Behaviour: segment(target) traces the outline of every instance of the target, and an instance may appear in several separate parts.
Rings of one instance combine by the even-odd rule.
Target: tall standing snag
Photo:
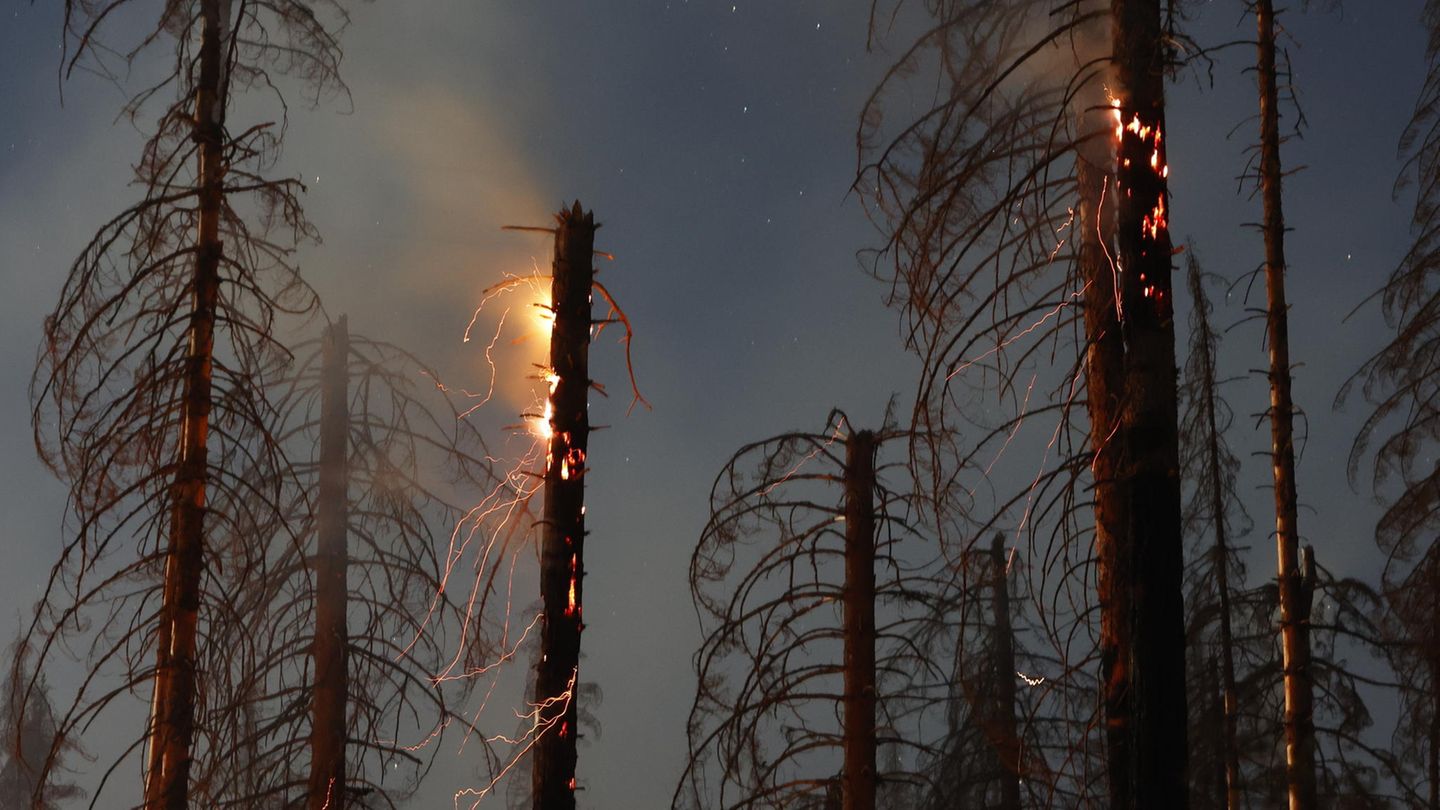
[[[592,262],[595,226],[593,212],[583,212],[578,200],[570,210],[558,213],[553,265],[551,308],[554,318],[550,350],[550,413],[545,476],[540,568],[544,617],[534,699],[541,734],[535,745],[532,781],[533,806],[538,810],[568,810],[575,807],[577,711],[575,699],[583,618],[584,482],[588,441],[588,354],[592,316],[591,312]]]
[[[132,94],[121,114],[156,121],[133,168],[142,198],[104,224],[75,261],[50,317],[32,384],[36,439],[43,458],[70,486],[68,537],[29,635],[42,661],[81,633],[92,633],[87,663],[92,671],[57,722],[64,733],[87,727],[109,705],[148,690],[151,701],[145,726],[117,758],[139,757],[144,806],[149,810],[215,805],[215,752],[231,744],[243,720],[228,709],[261,653],[235,611],[243,588],[264,577],[265,540],[236,529],[272,518],[290,465],[275,446],[273,413],[262,392],[286,356],[275,336],[278,321],[310,312],[317,303],[294,263],[294,248],[315,235],[299,204],[300,181],[267,177],[280,150],[284,126],[263,122],[231,128],[232,99],[249,90],[270,90],[281,115],[285,102],[277,87],[281,74],[297,78],[319,93],[340,90],[338,32],[347,21],[341,0],[275,0],[262,4],[217,0],[174,0],[154,9],[139,3],[64,2],[66,72],[81,65],[111,76],[124,74],[152,45],[168,49],[154,83]],[[115,804],[98,796],[116,768],[109,768],[96,785],[96,804]],[[116,31],[129,31],[134,43],[105,42]],[[116,22],[129,13],[143,16],[133,24]]]
[[[322,401],[317,522],[317,552],[315,558],[315,624],[313,642],[314,684],[312,697],[311,764],[308,800],[309,810],[342,810],[346,807],[345,750],[348,697],[348,636],[346,619],[348,595],[348,452],[349,438],[348,385],[348,333],[346,320],[343,316],[325,332],[322,348]]]
[[[842,796],[843,810],[875,810],[876,791],[875,574],[875,435],[869,431],[857,431],[848,438],[846,446],[845,487],[844,690],[844,778]]]
[[[1130,687],[1132,795],[1134,808],[1186,808],[1186,757],[1183,580],[1175,345],[1171,269],[1172,244],[1169,232],[1164,90],[1166,57],[1159,0],[1114,0],[1112,8],[1117,146],[1116,178],[1118,302],[1125,344],[1124,393],[1118,437],[1122,459],[1118,473],[1128,501],[1126,539],[1131,566],[1127,583],[1131,593]]]
[[[207,458],[216,303],[219,292],[219,266],[224,252],[219,233],[223,191],[223,91],[219,0],[207,0],[201,4],[200,78],[196,90],[192,136],[198,145],[198,219],[194,255],[193,297],[185,364],[180,456],[172,492],[171,530],[166,558],[151,721],[151,736],[145,789],[146,807],[182,810],[187,807],[194,723],[196,677],[195,654],[202,568],[204,564],[204,519],[206,508]]]
[[[1258,74],[1261,130],[1260,167],[1268,308],[1266,317],[1269,363],[1271,443],[1276,517],[1276,534],[1282,652],[1284,678],[1287,790],[1290,810],[1312,810],[1316,805],[1313,700],[1307,632],[1302,625],[1308,622],[1309,600],[1304,596],[1298,538],[1292,401],[1288,333],[1288,307],[1285,291],[1284,229],[1275,43],[1274,10],[1271,0],[1257,0],[1255,7],[1258,30]]]

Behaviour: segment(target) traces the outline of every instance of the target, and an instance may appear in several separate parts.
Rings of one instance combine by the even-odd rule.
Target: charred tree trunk
[[[1172,246],[1169,232],[1164,90],[1166,59],[1159,0],[1112,0],[1115,92],[1118,140],[1115,195],[1117,206],[1117,263],[1124,348],[1124,389],[1118,438],[1123,459],[1116,474],[1128,505],[1126,529],[1130,567],[1127,578],[1115,584],[1130,591],[1129,669],[1131,798],[1120,805],[1145,810],[1162,807],[1183,810],[1188,806],[1184,616],[1182,598],[1183,562],[1179,473],[1177,392],[1171,268]]]
[[[1197,345],[1204,347],[1201,353],[1202,373],[1205,384],[1199,396],[1206,424],[1205,466],[1211,490],[1215,540],[1213,551],[1219,612],[1220,662],[1220,684],[1223,696],[1223,720],[1222,755],[1226,790],[1224,805],[1228,810],[1239,810],[1241,798],[1237,729],[1238,697],[1235,678],[1234,649],[1229,574],[1230,552],[1228,545],[1221,463],[1219,418],[1217,414],[1215,359],[1210,349],[1214,344],[1208,319],[1200,273],[1193,264],[1189,284],[1196,315],[1196,326],[1202,333]]]
[[[1126,536],[1127,505],[1117,479],[1117,466],[1120,455],[1119,419],[1123,377],[1124,343],[1119,321],[1115,273],[1107,254],[1114,235],[1113,204],[1107,193],[1113,175],[1082,157],[1077,162],[1081,225],[1080,264],[1085,286],[1084,311],[1087,345],[1086,378],[1095,518],[1095,553],[1097,561],[1097,596],[1101,611],[1101,670],[1108,780],[1113,810],[1127,810],[1130,759],[1129,664],[1125,651],[1129,646],[1129,591],[1124,585],[1130,578]]]
[[[201,4],[202,25],[192,138],[198,143],[197,226],[187,348],[185,353],[180,450],[171,497],[171,514],[158,633],[154,690],[149,725],[150,738],[145,779],[145,807],[151,810],[183,810],[187,808],[194,728],[196,685],[196,647],[201,577],[204,564],[204,523],[208,477],[207,450],[212,394],[212,360],[222,244],[218,233],[223,204],[223,116],[224,108],[222,18],[222,0],[205,0]]]
[[[345,748],[347,735],[348,679],[347,570],[349,412],[348,407],[348,335],[346,321],[343,315],[327,331],[323,344],[320,458],[315,571],[315,622],[313,642],[314,684],[312,695],[311,758],[308,797],[309,810],[344,810],[347,805]]]
[[[537,810],[571,810],[575,807],[577,714],[576,692],[582,622],[585,526],[584,517],[584,481],[588,440],[588,353],[591,323],[592,254],[596,227],[592,212],[583,212],[577,200],[572,209],[558,213],[552,276],[552,308],[554,319],[550,350],[551,402],[541,547],[541,592],[544,616],[534,701],[538,707],[539,737],[535,744],[532,780],[533,807]]]
[[[869,431],[857,431],[847,440],[845,478],[845,578],[843,616],[844,655],[843,810],[875,810],[877,778],[876,753],[875,553],[875,436]]]
[[[1288,796],[1290,810],[1313,810],[1316,806],[1316,786],[1313,711],[1313,690],[1309,649],[1301,602],[1293,428],[1293,407],[1288,337],[1288,307],[1285,290],[1284,230],[1275,44],[1274,12],[1271,0],[1256,0],[1261,132],[1260,176],[1263,205],[1263,230],[1266,256],[1265,273],[1268,300],[1267,333],[1269,352],[1270,412],[1284,690]]]
[[[1013,634],[1010,618],[1010,600],[1003,535],[996,534],[991,549],[991,563],[993,571],[993,608],[992,641],[994,652],[994,674],[996,693],[994,726],[997,730],[996,750],[999,766],[1000,801],[996,810],[1021,810],[1020,775],[1020,747],[1015,712],[1017,698],[1016,675]]]

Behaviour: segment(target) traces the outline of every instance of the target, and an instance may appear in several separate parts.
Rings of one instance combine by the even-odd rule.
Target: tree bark
[[[541,593],[544,614],[535,695],[540,731],[535,746],[532,779],[533,807],[537,810],[571,810],[575,807],[578,668],[582,622],[585,529],[584,512],[584,480],[588,442],[588,352],[591,324],[592,254],[596,227],[592,212],[583,212],[577,200],[572,209],[558,213],[552,276],[552,310],[554,317],[550,349],[551,403],[541,548]]]
[[[1189,280],[1191,294],[1197,317],[1196,325],[1202,334],[1198,344],[1204,347],[1201,359],[1204,384],[1201,402],[1206,424],[1207,441],[1205,462],[1210,488],[1215,540],[1215,573],[1219,607],[1220,663],[1220,679],[1223,698],[1223,723],[1222,754],[1226,792],[1224,806],[1229,810],[1240,810],[1241,795],[1237,733],[1238,696],[1235,679],[1231,601],[1229,585],[1229,551],[1225,520],[1226,511],[1220,453],[1220,427],[1218,423],[1215,386],[1217,377],[1211,348],[1214,344],[1207,314],[1200,274],[1191,272]]]
[[[344,315],[326,331],[322,349],[322,390],[319,481],[315,570],[315,622],[313,642],[314,686],[312,693],[311,759],[308,798],[309,810],[343,810],[347,806],[345,748],[347,739],[348,676],[348,640],[347,617],[348,581],[348,456],[349,434],[348,388],[348,331]]]
[[[875,810],[877,781],[876,753],[875,614],[875,527],[874,506],[876,442],[871,431],[857,431],[847,440],[845,476],[845,578],[843,614],[844,657],[843,810]]]
[[[996,751],[999,764],[1000,795],[997,810],[1021,810],[1020,776],[1021,770],[1021,750],[1015,715],[1017,696],[1015,655],[1011,622],[1006,559],[1003,534],[996,534],[991,549],[991,564],[993,572],[993,607],[992,641],[994,652],[994,672],[996,695],[994,710],[996,714],[994,726],[997,730]]]
[[[1132,797],[1116,805],[1143,810],[1162,807],[1183,810],[1188,806],[1185,645],[1182,587],[1183,578],[1175,347],[1165,132],[1164,78],[1166,59],[1159,0],[1112,0],[1114,89],[1119,117],[1115,196],[1117,204],[1117,261],[1124,342],[1124,384],[1119,435],[1122,460],[1117,473],[1128,507],[1126,528],[1130,568],[1128,577],[1115,584],[1130,591],[1129,687],[1131,730],[1129,777]]]
[[[171,495],[171,520],[167,545],[149,734],[144,806],[149,810],[185,810],[188,806],[189,773],[191,768],[196,688],[196,647],[201,575],[204,564],[204,523],[208,477],[207,447],[212,395],[212,357],[219,288],[219,265],[224,251],[218,232],[223,204],[223,49],[221,0],[205,0],[201,4],[201,39],[192,136],[198,144],[197,226],[188,345],[185,353],[180,453]]]
[[[1297,503],[1293,438],[1293,407],[1288,339],[1288,307],[1285,290],[1284,224],[1282,205],[1282,175],[1279,150],[1278,97],[1275,61],[1274,9],[1271,0],[1256,0],[1261,137],[1260,173],[1263,208],[1263,230],[1266,256],[1265,273],[1268,300],[1267,335],[1269,346],[1270,411],[1283,672],[1284,678],[1287,787],[1290,810],[1314,810],[1316,802],[1312,675],[1306,629],[1301,624],[1308,620],[1308,606],[1302,614],[1298,549]]]
[[[1100,655],[1108,782],[1113,810],[1128,810],[1130,716],[1128,703],[1129,683],[1128,657],[1123,653],[1129,646],[1129,590],[1122,585],[1130,578],[1125,528],[1128,522],[1124,493],[1117,484],[1117,463],[1120,457],[1118,429],[1123,376],[1124,344],[1119,321],[1115,273],[1107,253],[1114,236],[1113,199],[1107,192],[1113,176],[1082,156],[1077,161],[1081,232],[1079,262],[1085,287],[1084,312],[1087,345],[1086,378],[1095,519],[1095,553],[1097,561],[1097,597],[1101,611]]]

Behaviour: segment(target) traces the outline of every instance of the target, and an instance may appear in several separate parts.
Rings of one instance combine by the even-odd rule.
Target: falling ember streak
[[[516,713],[517,718],[531,720],[531,726],[518,740],[499,735],[488,738],[486,742],[500,742],[521,747],[491,780],[482,788],[465,788],[456,792],[453,797],[455,810],[459,810],[462,799],[473,799],[467,810],[476,810],[483,799],[515,768],[550,729],[555,727],[566,714],[573,697],[578,673],[578,668],[571,676],[567,687],[561,695],[534,703],[529,703],[531,711],[524,713]],[[547,720],[542,715],[543,710],[557,705],[561,704],[561,712]]]
[[[1019,679],[1023,681],[1028,685],[1032,687],[1040,686],[1046,682],[1045,676],[1031,676],[1018,670],[1015,673]]]
[[[1073,293],[1037,321],[1021,331],[982,353],[961,363],[946,375],[946,383],[959,374],[990,356],[998,354],[1015,342],[1032,333],[1053,317],[1082,297],[1084,290],[1083,286],[1080,291]],[[1069,228],[1073,223],[1076,213],[1075,208],[1069,208],[1067,221],[1056,229],[1057,233]],[[1050,253],[1047,263],[1053,261],[1067,240],[1062,238]]]
[[[763,496],[767,495],[775,489],[788,481],[799,472],[798,471],[826,449],[842,438],[845,419],[841,417],[833,432],[827,440],[814,448],[787,471],[784,475],[772,482],[757,494]]]
[[[561,228],[543,230],[556,234],[556,258],[553,274],[509,275],[485,291],[463,334],[468,344],[486,306],[498,309],[497,298],[529,289],[536,300],[504,306],[484,354],[491,381],[483,396],[463,392],[477,402],[462,412],[463,419],[491,400],[501,376],[493,349],[518,319],[509,317],[515,306],[529,304],[537,328],[546,334],[551,356],[531,378],[539,382],[512,438],[527,441],[526,449],[512,465],[487,455],[496,468],[509,467],[492,488],[454,523],[439,583],[428,612],[401,655],[407,655],[430,626],[448,592],[469,580],[469,593],[453,598],[463,606],[459,641],[452,657],[429,678],[436,688],[450,681],[486,679],[478,707],[464,709],[462,752],[472,736],[514,750],[496,756],[483,785],[454,793],[455,807],[475,808],[527,757],[542,765],[536,773],[554,774],[537,793],[572,796],[577,787],[574,772],[579,635],[583,630],[584,522],[583,483],[587,468],[587,391],[601,387],[588,379],[588,343],[610,323],[623,323],[628,368],[631,331],[628,319],[604,287],[595,281],[592,258],[593,218],[576,207],[560,214]],[[539,635],[541,652],[535,671],[534,699],[524,701],[529,710],[514,712],[526,730],[516,738],[479,731],[481,721],[510,661]],[[541,598],[546,606],[523,625],[512,616],[513,600],[520,598],[515,582],[525,534],[532,526],[541,528]],[[492,596],[504,602],[499,641],[480,662],[465,658],[481,641],[481,611]],[[411,751],[433,744],[448,724],[448,717],[415,745],[394,747]],[[610,314],[595,322],[590,310],[598,292],[610,306]],[[544,491],[544,513],[535,515],[534,496]],[[635,388],[633,404],[649,405]]]

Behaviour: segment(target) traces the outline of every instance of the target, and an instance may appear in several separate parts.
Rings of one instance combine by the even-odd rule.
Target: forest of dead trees
[[[683,772],[642,776],[674,783],[672,807],[940,810],[944,808],[1440,808],[1440,339],[1440,0],[1424,3],[1428,73],[1399,144],[1414,241],[1367,301],[1389,326],[1383,347],[1347,377],[1336,398],[1369,414],[1351,444],[1351,486],[1384,504],[1372,539],[1385,564],[1376,582],[1344,574],[1313,549],[1296,461],[1305,426],[1291,382],[1307,348],[1291,345],[1285,213],[1288,147],[1303,125],[1281,14],[1329,13],[1259,0],[1224,0],[1249,26],[1239,42],[1197,42],[1186,0],[874,0],[868,34],[873,57],[893,60],[857,116],[853,194],[880,234],[855,269],[878,278],[921,374],[876,425],[853,424],[842,403],[814,402],[824,421],[740,446],[718,472],[688,574],[700,634],[691,714],[656,721],[687,736]],[[168,66],[158,81],[132,88],[119,113],[146,134],[130,205],[103,222],[73,263],[43,327],[30,391],[36,449],[70,494],[50,579],[8,655],[0,805],[20,808],[392,808],[406,806],[442,751],[461,739],[478,781],[455,789],[455,807],[583,807],[586,780],[638,778],[585,770],[588,737],[599,687],[584,678],[585,648],[586,499],[593,403],[615,418],[645,402],[629,353],[632,325],[597,269],[599,220],[577,201],[511,236],[554,243],[549,271],[496,278],[481,307],[528,295],[548,342],[526,375],[539,395],[506,435],[491,435],[470,417],[491,398],[446,381],[422,359],[329,309],[298,263],[298,246],[316,240],[299,179],[276,174],[289,102],[323,106],[349,94],[341,70],[346,0],[176,0],[162,4],[65,0],[60,71],[120,77],[140,57]],[[1172,235],[1166,89],[1179,78],[1208,72],[1208,82],[1246,82],[1256,106],[1234,113],[1252,144],[1234,203],[1254,220],[1253,254],[1208,265],[1206,247]],[[624,343],[624,398],[590,376],[590,344],[609,329]],[[1235,314],[1210,302],[1237,294],[1263,330],[1263,357],[1223,343]],[[1216,75],[1210,58],[1219,47],[1252,49],[1253,68],[1240,76]],[[1237,413],[1270,428],[1264,454],[1237,452]],[[1269,400],[1241,402],[1223,368],[1252,368]],[[1266,499],[1237,483],[1268,461]],[[86,745],[96,724],[125,733],[120,745]],[[56,690],[46,672],[80,670],[75,689]],[[518,434],[528,448],[512,460],[497,448]]]

